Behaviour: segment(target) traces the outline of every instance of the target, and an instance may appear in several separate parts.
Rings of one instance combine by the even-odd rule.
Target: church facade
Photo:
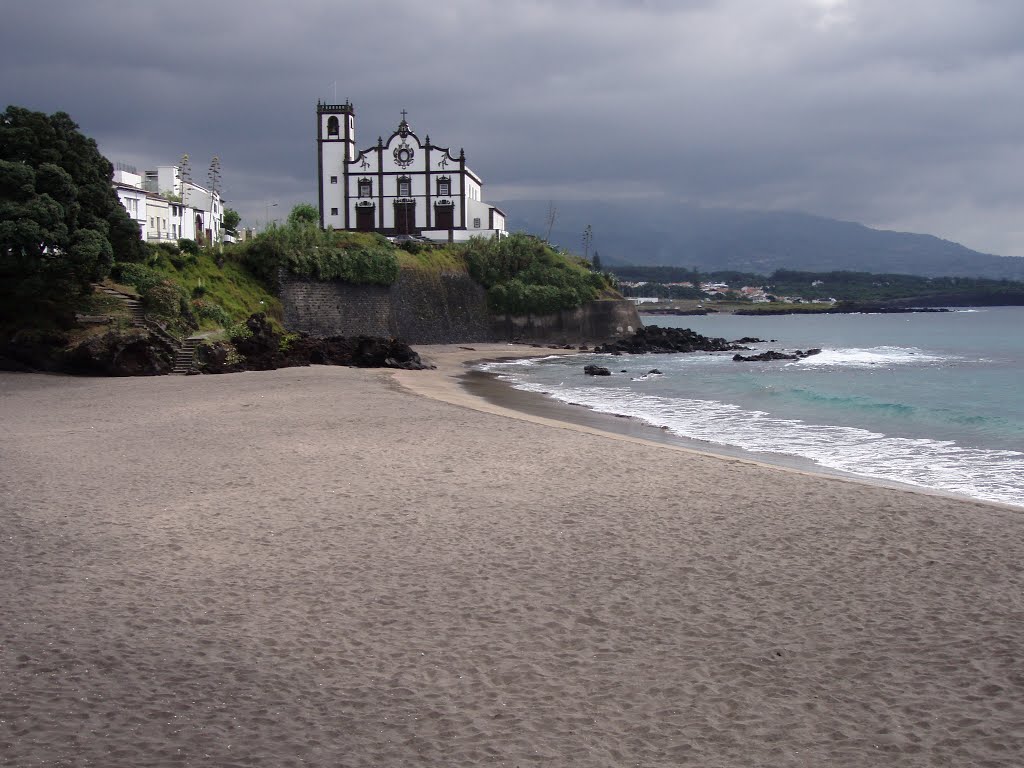
[[[325,228],[382,233],[387,236],[416,236],[440,242],[464,241],[474,236],[499,237],[506,235],[504,212],[482,200],[482,181],[466,164],[464,149],[454,156],[448,148],[432,144],[427,134],[422,141],[410,127],[404,111],[398,127],[386,140],[380,137],[375,145],[359,151],[356,147],[354,107],[347,102],[340,105],[317,103],[318,132],[317,136],[320,225]]]

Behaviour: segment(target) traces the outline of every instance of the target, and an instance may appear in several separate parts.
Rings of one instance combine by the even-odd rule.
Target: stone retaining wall
[[[338,281],[323,282],[287,275],[280,275],[280,293],[284,309],[284,325],[288,330],[305,332],[315,337],[359,335],[397,337],[410,344],[462,343],[518,340],[563,343],[603,341],[630,334],[643,326],[634,304],[626,300],[599,300],[580,308],[541,316],[492,316],[487,311],[485,290],[464,273],[437,273],[403,268],[396,283],[388,287],[350,284]]]

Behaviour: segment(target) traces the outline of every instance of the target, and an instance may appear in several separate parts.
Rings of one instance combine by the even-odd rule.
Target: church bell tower
[[[346,178],[346,165],[356,157],[353,105],[346,100],[344,104],[338,105],[326,104],[318,101],[317,108],[318,130],[317,136],[320,226],[324,227],[326,223],[325,211],[336,210],[343,206],[344,191],[347,187]]]

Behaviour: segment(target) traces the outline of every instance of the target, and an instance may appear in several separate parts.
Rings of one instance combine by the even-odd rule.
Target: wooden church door
[[[415,202],[395,202],[395,230],[397,234],[412,234],[416,231],[415,218]]]

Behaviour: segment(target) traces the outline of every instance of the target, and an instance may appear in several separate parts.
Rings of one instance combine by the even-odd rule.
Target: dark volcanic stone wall
[[[324,282],[284,275],[280,279],[285,328],[292,331],[302,331],[316,337],[359,335],[397,337],[410,344],[460,343],[517,340],[568,343],[584,341],[605,341],[634,332],[643,325],[632,302],[607,300],[593,302],[584,307],[543,316],[513,317],[494,317],[487,313],[485,290],[463,273],[437,273],[403,269],[396,283],[389,287],[357,285],[336,281]]]
[[[465,342],[482,342],[492,340],[485,290],[464,273],[427,273],[416,270],[402,270],[396,283],[391,287],[392,315],[398,336],[411,344],[423,344]]]
[[[548,315],[518,317],[514,316],[497,317],[492,319],[492,329],[497,338],[568,343],[582,341],[605,340],[631,335],[644,325],[632,301],[625,300],[599,300],[571,310],[564,310]]]
[[[282,304],[284,308],[284,325],[288,330],[305,332],[315,337],[368,335],[385,337],[398,336],[392,324],[392,303],[388,287],[350,284],[337,281],[323,282],[312,279],[283,275],[280,279]]]

